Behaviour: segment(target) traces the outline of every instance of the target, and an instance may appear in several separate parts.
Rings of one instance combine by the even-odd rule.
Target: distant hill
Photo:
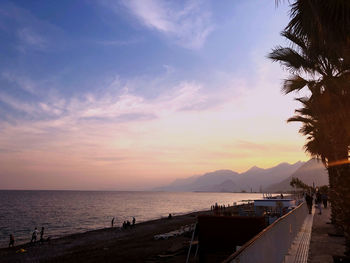
[[[264,169],[254,166],[247,171],[241,174],[230,170],[220,170],[212,172],[199,176],[198,175],[183,179],[178,179],[169,185],[152,189],[158,191],[196,191],[219,192],[235,192],[248,191],[246,192],[255,191],[263,191],[272,184],[279,182],[285,179],[295,172],[300,167],[305,163],[301,162],[298,162],[294,164],[282,163],[272,168]]]
[[[218,170],[218,171],[207,173],[203,175],[196,175],[188,178],[180,179],[175,180],[174,182],[166,186],[158,187],[152,190],[161,191],[213,191],[209,188],[213,187],[217,187],[225,181],[231,181],[236,177],[240,175],[234,171],[228,170]]]
[[[313,183],[317,186],[327,185],[329,184],[327,171],[321,161],[317,161],[316,159],[311,159],[300,167],[292,174],[284,180],[276,184],[269,186],[266,190],[270,192],[278,192],[283,191],[292,190],[290,183],[293,177],[299,178],[301,180],[312,187]]]
[[[241,174],[241,178],[236,182],[241,188],[247,191],[253,190],[254,191],[265,191],[267,187],[274,183],[279,182],[285,179],[289,176],[305,163],[299,161],[295,164],[281,163],[274,167],[266,169],[258,168],[256,166]]]

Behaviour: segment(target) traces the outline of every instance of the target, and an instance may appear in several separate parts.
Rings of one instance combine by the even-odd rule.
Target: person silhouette
[[[35,229],[32,234],[31,242],[29,243],[33,243],[34,242],[35,243],[37,239],[37,235],[39,234],[39,230],[38,232],[37,227],[35,227]]]
[[[9,247],[14,247],[14,242],[15,242],[13,234],[10,234],[10,238]]]
[[[43,239],[44,233],[44,227],[42,227],[40,233],[40,242],[43,242],[45,240]]]

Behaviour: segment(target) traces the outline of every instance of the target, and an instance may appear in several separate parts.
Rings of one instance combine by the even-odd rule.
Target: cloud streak
[[[174,2],[155,0],[131,0],[129,1],[123,1],[124,6],[146,27],[156,31],[175,41],[180,46],[190,49],[198,49],[202,47],[210,33],[213,31],[214,27],[211,21],[211,13],[203,8],[204,4],[200,3],[200,1],[186,1],[181,7]]]
[[[102,40],[96,41],[97,44],[105,46],[125,46],[137,44],[143,41],[143,39],[141,38],[130,38],[132,39],[122,40]]]
[[[38,18],[29,11],[18,6],[10,2],[4,1],[0,3],[0,25],[0,30],[7,31],[6,33],[13,36],[17,41],[15,48],[23,53],[30,51],[53,51],[61,48],[67,44],[62,41],[63,32],[60,28],[44,20]]]
[[[47,48],[48,42],[45,38],[33,30],[27,27],[25,27],[18,30],[18,36],[23,45],[25,45],[36,49],[43,50]]]

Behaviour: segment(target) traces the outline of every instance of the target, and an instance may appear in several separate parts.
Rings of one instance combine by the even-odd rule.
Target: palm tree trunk
[[[339,200],[336,188],[337,182],[337,176],[338,172],[336,168],[337,167],[331,166],[327,168],[329,177],[329,198],[331,205],[331,223],[338,227],[340,226],[339,218],[340,212]]]
[[[339,176],[337,179],[337,185],[336,189],[339,196],[339,205],[340,211],[339,220],[344,232],[345,239],[346,245],[346,254],[350,256],[350,164],[344,164],[337,167],[339,172]]]

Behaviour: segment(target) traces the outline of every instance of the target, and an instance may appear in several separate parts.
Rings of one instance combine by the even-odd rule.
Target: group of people
[[[122,227],[124,229],[125,229],[129,228],[135,225],[136,221],[135,216],[134,218],[133,216],[132,221],[131,223],[129,220],[123,222]]]
[[[37,240],[39,233],[40,235],[40,240],[38,241],[43,242],[44,240],[44,227],[42,227],[40,233],[37,228],[36,226],[35,229],[32,234],[31,242],[29,243],[35,243]]]
[[[123,222],[122,227],[124,229],[126,229],[127,228],[135,225],[136,221],[135,217],[132,217],[132,222],[131,222],[128,220]],[[113,228],[114,227],[114,223],[115,219],[113,216],[111,223],[111,227]]]
[[[212,211],[225,210],[226,208],[227,207],[224,205],[218,205],[216,202],[215,205],[212,205],[211,208]],[[229,206],[230,205],[227,206],[228,208]]]
[[[322,213],[322,202],[325,209],[326,207],[327,209],[328,201],[328,197],[327,193],[322,193],[319,191],[317,191],[315,195],[315,203],[317,206],[320,216]],[[311,214],[313,202],[314,200],[314,193],[310,192],[306,192],[305,195],[305,200],[307,204],[309,212],[309,214]]]
[[[43,242],[44,240],[44,227],[42,227],[40,232],[38,230],[36,226],[34,230],[32,233],[31,239],[30,243],[36,243],[37,241]],[[15,239],[13,234],[10,234],[9,236],[10,240],[9,243],[9,247],[14,247],[15,243]],[[38,240],[38,237],[40,233],[40,235],[40,239]]]

